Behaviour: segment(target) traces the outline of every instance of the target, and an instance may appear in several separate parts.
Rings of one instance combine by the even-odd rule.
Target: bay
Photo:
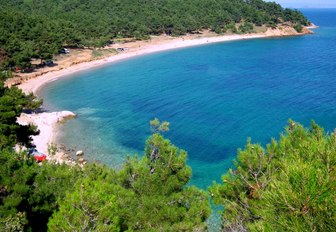
[[[62,126],[59,135],[59,141],[71,148],[84,150],[87,157],[92,161],[96,160],[116,168],[120,167],[127,155],[142,154],[146,139],[150,134],[149,121],[155,117],[171,122],[170,131],[164,135],[177,146],[188,151],[188,164],[193,168],[193,175],[190,184],[206,189],[214,181],[220,181],[220,177],[232,166],[238,148],[243,148],[249,136],[253,142],[265,145],[273,138],[278,138],[290,118],[307,126],[313,119],[331,133],[336,126],[336,29],[336,9],[310,9],[303,11],[311,21],[319,26],[312,35],[293,37],[257,39],[213,44],[157,53],[114,63],[106,66],[79,73],[52,83],[43,88],[40,93],[48,110],[70,110],[79,115],[77,119],[68,121]]]

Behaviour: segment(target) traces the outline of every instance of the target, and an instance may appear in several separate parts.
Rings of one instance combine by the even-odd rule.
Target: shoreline
[[[107,64],[149,54],[176,49],[185,48],[204,45],[209,44],[242,40],[263,38],[272,37],[278,37],[276,36],[268,36],[262,32],[258,34],[236,35],[228,35],[216,37],[207,37],[195,39],[188,40],[184,40],[178,37],[171,40],[164,44],[152,45],[149,41],[147,46],[140,47],[139,49],[132,51],[127,51],[101,59],[90,61],[72,65],[70,67],[56,71],[52,71],[27,80],[17,86],[26,93],[32,93],[36,95],[41,87],[60,78],[82,71],[88,70],[94,68],[103,66]]]
[[[17,85],[24,93],[32,93],[36,95],[41,87],[62,77],[71,75],[78,72],[87,70],[109,64],[115,62],[125,60],[136,57],[164,51],[185,48],[210,44],[234,41],[254,39],[265,38],[271,38],[306,35],[314,33],[310,29],[316,28],[315,24],[310,26],[305,27],[302,33],[298,33],[292,28],[287,26],[273,29],[268,28],[265,32],[245,34],[236,34],[224,35],[212,34],[204,36],[200,35],[198,37],[190,38],[187,36],[176,37],[166,36],[157,36],[155,40],[152,39],[148,41],[139,41],[133,42],[134,46],[130,49],[113,55],[93,60],[89,60],[78,63],[72,64],[68,67],[53,71],[53,70],[47,72],[25,80],[24,79]],[[128,47],[130,43],[126,43],[122,44],[116,44],[109,47],[112,48],[122,47],[124,46]],[[7,83],[10,87],[13,84]]]
[[[272,29],[268,28],[266,32],[238,35],[223,35],[201,36],[194,38],[177,37],[159,36],[155,40],[145,41],[138,41],[134,42],[134,47],[125,51],[103,58],[91,61],[86,61],[72,65],[56,71],[51,71],[27,80],[23,80],[17,87],[27,94],[30,93],[37,95],[38,91],[44,86],[49,83],[78,72],[88,70],[93,68],[139,56],[170,50],[217,43],[250,39],[269,38],[283,37],[304,35],[314,33],[306,27],[302,33],[298,33],[292,27],[283,27],[281,28]],[[56,156],[50,157],[47,149],[49,144],[54,144],[57,142],[54,135],[57,133],[59,123],[69,116],[73,118],[76,115],[72,112],[67,111],[67,116],[63,117],[58,115],[63,115],[62,112],[54,112],[37,114],[36,114],[28,120],[26,114],[20,122],[21,123],[32,123],[36,125],[40,131],[39,135],[33,137],[34,142],[38,150],[46,154],[48,158],[60,163],[69,161],[69,154],[67,154],[63,151],[58,151]],[[130,45],[126,43],[124,44],[115,44],[113,48],[124,46]],[[6,84],[10,86],[12,84]]]
[[[69,111],[62,111],[60,112],[53,112],[33,113],[29,114],[25,113],[21,113],[21,115],[17,118],[17,122],[22,125],[33,124],[37,126],[40,131],[40,134],[36,136],[32,136],[32,142],[36,145],[36,149],[40,152],[46,155],[49,161],[54,161],[57,163],[62,163],[64,162],[69,163],[70,160],[73,164],[72,160],[67,157],[64,151],[60,150],[56,144],[54,144],[55,140],[55,134],[57,133],[58,125],[68,119],[75,118],[77,115]],[[18,150],[22,149],[18,147]]]

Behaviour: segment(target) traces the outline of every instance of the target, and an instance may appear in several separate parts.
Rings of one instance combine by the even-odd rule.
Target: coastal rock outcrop
[[[80,150],[76,152],[76,156],[83,156],[84,154],[85,153],[81,150]]]
[[[302,32],[298,32],[291,26],[280,26],[276,28],[268,28],[265,34],[268,37],[286,36],[297,35],[310,34],[314,33],[306,27],[304,27],[302,28]]]
[[[35,113],[29,114],[23,113],[17,118],[17,122],[22,125],[32,124],[37,126],[40,132],[40,134],[36,136],[32,136],[33,142],[36,146],[37,150],[45,154],[48,154],[48,145],[54,142],[54,135],[56,132],[57,124],[67,119],[76,117],[75,113],[68,111],[61,111],[59,112],[51,112]]]

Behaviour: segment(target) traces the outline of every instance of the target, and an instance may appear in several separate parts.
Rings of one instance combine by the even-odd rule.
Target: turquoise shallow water
[[[314,35],[271,39],[263,39],[222,43],[163,52],[135,58],[77,74],[50,84],[41,90],[41,95],[44,99],[46,108],[52,110],[70,110],[78,114],[78,118],[67,122],[62,128],[60,135],[60,141],[75,149],[84,149],[87,157],[115,167],[119,167],[127,154],[141,154],[146,140],[150,133],[148,121],[154,117],[171,122],[171,131],[165,135],[176,145],[188,151],[189,155],[188,163],[194,169],[191,183],[203,188],[211,185],[213,180],[219,181],[221,176],[230,167],[239,147],[243,147],[248,137],[254,142],[265,144],[273,137],[277,138],[290,118],[307,125],[313,119],[330,132],[336,127],[336,30],[336,10],[328,10],[304,10],[307,16],[320,27]]]

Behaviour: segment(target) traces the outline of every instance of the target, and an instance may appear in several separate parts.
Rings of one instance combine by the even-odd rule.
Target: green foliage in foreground
[[[28,145],[30,144],[31,140],[30,136],[38,133],[35,126],[29,125],[24,126],[20,125],[16,122],[17,118],[23,110],[35,110],[42,104],[42,100],[37,100],[33,94],[25,95],[22,91],[15,87],[9,88],[4,87],[2,83],[0,83],[0,149],[14,146],[15,144]]]
[[[210,189],[215,203],[223,205],[225,209],[222,215],[224,231],[327,231],[336,231],[336,134],[325,134],[323,129],[312,123],[311,129],[306,129],[300,125],[290,122],[290,126],[286,129],[286,133],[282,135],[279,141],[274,140],[264,148],[257,144],[253,144],[249,141],[244,150],[240,150],[235,165],[237,170],[231,170],[222,177],[223,184],[215,184]]]
[[[148,231],[190,231],[196,228],[205,230],[205,221],[211,213],[207,195],[196,187],[184,187],[191,177],[191,170],[186,164],[186,152],[180,150],[159,134],[155,134],[148,139],[145,150],[145,155],[142,159],[134,158],[129,158],[122,169],[118,173],[103,167],[101,173],[89,176],[77,182],[75,190],[69,191],[64,201],[60,202],[60,210],[54,213],[48,224],[50,231],[71,231],[75,230],[84,231],[123,231],[127,230]]]
[[[0,231],[18,231],[13,228],[23,228],[26,230],[31,227],[34,231],[45,230],[47,221],[50,216],[58,207],[58,200],[63,201],[66,191],[72,189],[74,184],[81,173],[80,169],[66,165],[57,165],[45,163],[41,166],[37,165],[34,159],[28,157],[24,154],[16,154],[10,151],[1,150],[0,155]]]
[[[2,149],[0,153],[0,231],[18,231],[22,230],[47,231],[47,222],[50,231],[144,231],[191,231],[195,229],[205,230],[206,226],[205,222],[210,213],[210,208],[207,194],[197,188],[185,186],[191,175],[191,169],[186,164],[186,152],[178,149],[159,134],[155,134],[148,139],[145,150],[146,152],[144,158],[129,158],[122,169],[118,171],[96,164],[90,164],[83,168],[45,163],[41,166],[36,164],[34,160],[23,154],[17,154]]]
[[[159,133],[169,131],[169,123],[155,119],[150,123],[153,134],[147,141],[143,158],[129,157],[121,169],[116,171],[103,165],[93,163],[84,167],[61,165],[50,163],[37,164],[34,159],[24,154],[13,153],[12,146],[16,143],[29,144],[29,136],[34,132],[33,128],[19,126],[16,122],[16,117],[26,108],[34,109],[41,104],[33,95],[26,96],[16,88],[7,89],[0,84],[0,231],[179,231],[206,231],[206,221],[210,213],[209,201],[206,193],[192,186],[186,186],[191,176],[191,168],[186,165],[187,152],[179,149]],[[273,140],[266,148],[248,141],[245,150],[239,150],[235,170],[230,170],[223,178],[223,184],[214,184],[210,189],[214,202],[223,206],[223,231],[336,231],[336,137],[336,133],[327,134],[313,122],[310,130],[292,121],[285,134],[280,137],[279,141]]]

